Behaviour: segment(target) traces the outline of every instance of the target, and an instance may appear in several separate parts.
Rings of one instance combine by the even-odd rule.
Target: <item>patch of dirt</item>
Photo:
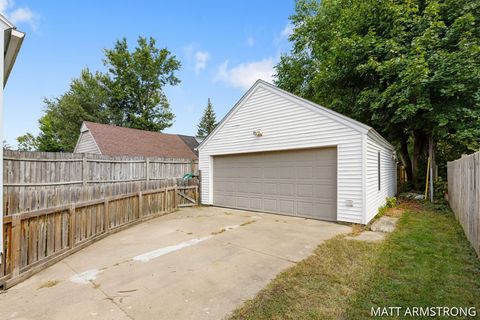
[[[422,203],[419,201],[406,199],[402,199],[398,204],[396,207],[396,208],[401,209],[415,211],[420,211],[422,208]]]
[[[57,284],[61,282],[60,280],[49,280],[38,287],[37,290],[45,288],[50,288],[57,285]]]
[[[389,208],[385,214],[386,216],[395,217],[399,217],[405,212],[405,208],[395,207],[393,208]]]
[[[350,235],[355,236],[359,235],[359,234],[365,230],[364,226],[360,224],[352,224],[351,227],[352,227],[352,231],[351,231]]]

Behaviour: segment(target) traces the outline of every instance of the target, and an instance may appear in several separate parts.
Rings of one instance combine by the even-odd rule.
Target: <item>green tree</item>
[[[290,38],[294,45],[291,53],[282,57],[277,67],[277,85],[304,97],[329,107],[372,126],[389,140],[397,145],[400,157],[406,168],[409,179],[418,181],[423,170],[422,161],[426,156],[429,141],[437,142],[456,145],[455,150],[460,153],[478,149],[480,134],[478,123],[480,119],[480,44],[480,2],[473,0],[384,1],[368,0],[322,0],[321,2],[306,0],[296,2],[296,12],[291,18],[295,30]]]
[[[133,52],[129,51],[126,39],[116,42],[114,48],[105,50],[105,56],[104,63],[108,71],[104,73],[98,72],[93,73],[86,69],[82,70],[80,77],[72,81],[67,92],[58,97],[44,100],[45,106],[44,115],[39,119],[40,133],[35,140],[38,151],[73,151],[77,140],[82,122],[87,121],[118,125],[153,131],[160,131],[172,125],[174,116],[170,109],[168,100],[163,90],[166,85],[177,85],[180,81],[174,74],[180,67],[180,62],[166,49],[157,49],[153,38],[147,39],[139,37],[137,46]],[[26,142],[27,135],[20,138]]]
[[[37,139],[38,147],[38,151],[51,151],[53,152],[66,151],[72,152],[74,148],[79,135],[81,125],[83,121],[90,121],[102,123],[108,123],[109,119],[108,100],[108,96],[102,84],[104,76],[98,72],[94,74],[87,69],[83,69],[79,78],[73,80],[68,91],[59,97],[51,99],[45,99],[45,114],[39,119],[40,133]]]
[[[114,48],[105,50],[105,56],[104,63],[108,70],[105,76],[104,84],[110,99],[108,104],[111,122],[118,125],[153,131],[161,131],[173,124],[174,115],[171,111],[168,100],[163,90],[166,85],[178,85],[180,81],[175,74],[182,64],[166,48],[160,49],[155,46],[155,39],[138,37],[137,46],[133,52],[129,51],[127,42],[125,38],[116,42]]]
[[[30,133],[27,133],[23,135],[18,137],[17,138],[18,146],[18,150],[21,151],[37,151],[38,149],[38,139],[34,135]]]
[[[205,137],[212,132],[215,128],[217,123],[216,120],[216,116],[211,103],[210,98],[208,98],[208,101],[202,117],[198,126],[197,136],[200,137]]]

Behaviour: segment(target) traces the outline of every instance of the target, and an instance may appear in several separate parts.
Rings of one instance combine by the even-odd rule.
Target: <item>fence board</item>
[[[473,154],[448,163],[447,176],[448,174],[448,200],[451,207],[464,230],[466,236],[479,256],[480,256],[480,166],[480,151]]]

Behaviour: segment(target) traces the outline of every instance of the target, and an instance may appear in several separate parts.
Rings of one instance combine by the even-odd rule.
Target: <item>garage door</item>
[[[213,168],[214,205],[258,211],[260,211],[329,220],[336,220],[336,148],[322,148],[320,149],[309,149],[255,153],[220,156],[214,157]]]

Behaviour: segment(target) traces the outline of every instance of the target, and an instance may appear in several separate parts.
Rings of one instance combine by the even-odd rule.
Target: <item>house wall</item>
[[[3,52],[5,52],[4,42],[4,31],[8,27],[2,22],[0,22],[0,42],[1,50],[2,54],[0,54],[0,112],[0,141],[3,141],[3,134],[4,136],[3,127],[3,110],[4,106],[3,102],[4,76],[4,56]],[[0,249],[0,268],[3,268],[2,261],[3,263],[3,231],[4,227],[3,220],[3,213],[5,208],[2,208],[2,213],[0,213]],[[3,146],[0,149],[0,168],[3,168]],[[2,191],[3,189],[3,169],[0,172],[0,180]],[[3,190],[0,194],[0,204],[4,205],[3,204]],[[4,274],[0,270],[0,276]]]
[[[393,157],[394,151],[393,147],[387,146],[376,139],[373,134],[368,134],[366,138],[366,213],[364,223],[368,223],[378,212],[378,208],[384,205],[386,201],[386,197],[393,197],[396,193],[396,161]],[[380,152],[380,186],[380,190],[378,190],[378,152]]]
[[[84,131],[80,133],[79,139],[74,152],[77,153],[84,153],[101,154],[101,153],[90,131]]]
[[[212,184],[213,186],[212,171],[214,172],[212,157],[216,155],[265,151],[282,150],[331,146],[337,146],[337,189],[337,220],[342,221],[363,223],[362,171],[363,167],[362,148],[362,133],[320,113],[312,107],[306,107],[259,84],[242,102],[240,106],[232,113],[228,117],[206,143],[200,146],[199,153],[199,168],[202,173],[202,203],[207,204],[213,204]],[[257,129],[263,132],[263,137],[255,137],[252,132]],[[347,200],[353,201],[353,207],[347,206]]]

